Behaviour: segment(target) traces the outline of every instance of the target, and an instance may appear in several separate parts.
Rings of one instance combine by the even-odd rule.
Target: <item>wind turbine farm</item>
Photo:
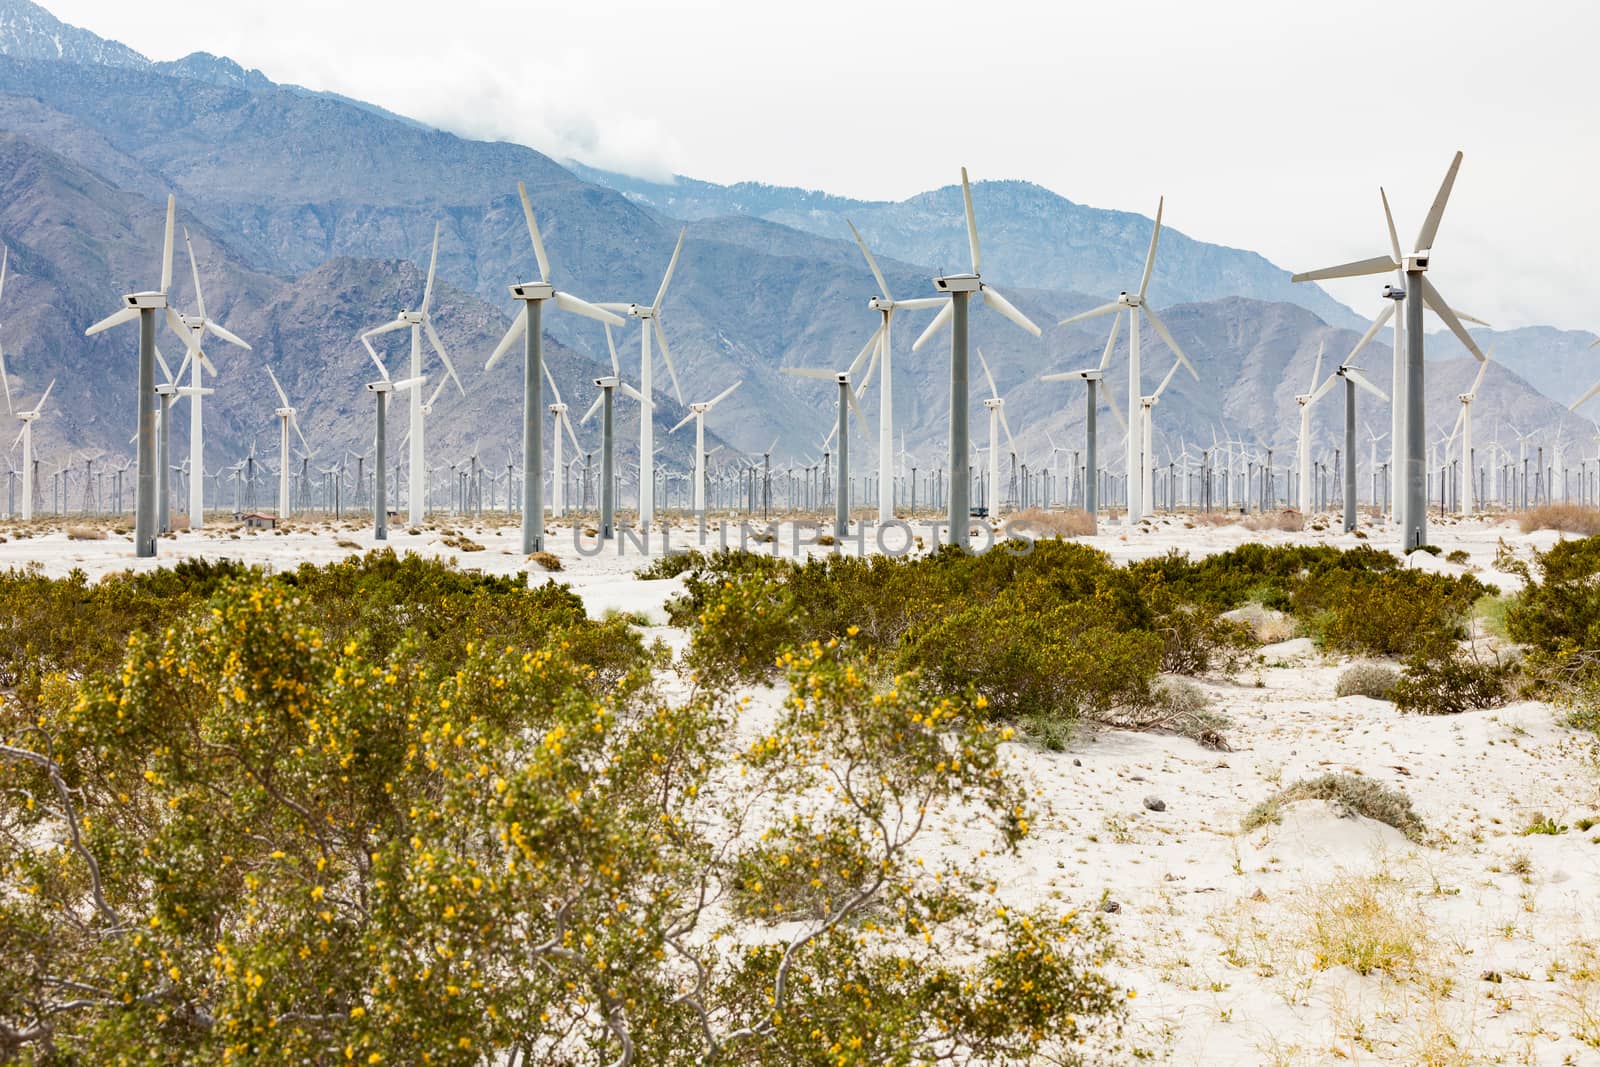
[[[252,14],[223,5],[0,1],[0,385],[13,426],[0,505],[0,1063],[734,1064],[1587,1063],[1600,1054],[1600,879],[1594,750],[1600,729],[1600,277],[1590,268],[1588,52],[1600,15],[1585,9],[1241,9],[1156,3],[1130,57],[1071,43],[1125,37],[1126,12],[1038,7],[953,24],[902,4],[873,14],[890,32],[850,45],[848,6],[542,9],[528,36],[491,4]]]

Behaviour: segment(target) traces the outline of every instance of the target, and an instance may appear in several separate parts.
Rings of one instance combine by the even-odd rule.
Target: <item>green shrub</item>
[[[1405,656],[1441,637],[1461,637],[1473,604],[1487,590],[1475,578],[1444,576],[1417,570],[1359,571],[1336,568],[1311,577],[1292,595],[1295,613],[1313,630],[1324,650],[1374,656]]]
[[[1318,799],[1330,802],[1340,816],[1356,814],[1393,826],[1413,841],[1422,842],[1426,830],[1405,794],[1364,776],[1346,773],[1327,773],[1314,778],[1297,781],[1251,809],[1243,818],[1241,826],[1247,832],[1268,824],[1281,822],[1283,805],[1297,801]]]
[[[1503,660],[1492,654],[1481,656],[1474,650],[1462,650],[1452,642],[1441,642],[1415,652],[1406,660],[1405,669],[1393,688],[1392,698],[1400,712],[1423,714],[1455,714],[1470,710],[1500,707],[1509,697],[1519,667],[1514,660]]]

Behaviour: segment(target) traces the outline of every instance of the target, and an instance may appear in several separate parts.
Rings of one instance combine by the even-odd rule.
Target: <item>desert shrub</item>
[[[1295,614],[1313,630],[1325,650],[1375,656],[1404,656],[1441,637],[1462,636],[1474,602],[1487,590],[1475,578],[1444,576],[1420,570],[1399,569],[1377,572],[1330,570],[1311,576],[1297,588],[1292,598]]]
[[[644,580],[653,580],[673,578],[703,563],[704,557],[696,551],[688,551],[664,553],[638,569],[635,573],[637,577]]]
[[[1308,926],[1304,941],[1316,970],[1345,965],[1359,975],[1382,974],[1399,980],[1418,972],[1434,951],[1426,922],[1405,886],[1391,877],[1381,874],[1371,877],[1343,877],[1317,889],[1304,905]]]
[[[1600,547],[1600,536],[1559,543],[1546,552],[1536,553],[1531,565],[1502,551],[1496,565],[1522,578],[1525,586],[1505,610],[1504,622],[1509,637],[1527,648],[1526,667],[1531,686],[1540,695],[1600,708],[1600,652]]]
[[[995,715],[1034,724],[1043,719],[1069,723],[1085,717],[1094,718],[1115,707],[1147,707],[1154,701],[1150,687],[1159,669],[1163,643],[1155,633],[1106,625],[1111,610],[1094,602],[1054,604],[1037,583],[1019,583],[986,602],[959,609],[908,634],[900,652],[901,667],[917,669],[942,692],[978,692]]]
[[[1589,538],[1600,534],[1600,509],[1574,503],[1551,503],[1537,506],[1522,513],[1519,519],[1519,525],[1523,533],[1529,533],[1539,530],[1551,530],[1579,534]]]
[[[1011,850],[1029,831],[1028,791],[1003,768],[1000,731],[968,701],[928,694],[910,677],[876,687],[856,651],[830,642],[785,662],[793,698],[748,749],[730,747],[734,707],[703,691],[669,702],[642,667],[596,693],[590,668],[557,644],[534,651],[475,643],[442,678],[428,667],[419,635],[378,656],[358,631],[343,646],[327,639],[305,588],[247,575],[163,631],[135,636],[121,669],[97,684],[52,677],[30,729],[0,736],[0,1030],[24,1061],[193,1063],[539,1063],[566,1067],[597,1062],[881,1063],[915,1047],[941,1062],[1064,1062],[1114,1044],[1127,998],[1099,969],[1112,947],[1098,915],[1008,909],[986,891],[969,855],[936,872],[916,858],[924,814],[956,803],[985,822],[997,847]],[[775,907],[792,868],[827,872],[799,923]],[[765,926],[742,939],[714,906],[734,880]]]
[[[68,526],[66,533],[69,540],[95,541],[106,539],[106,532],[102,529],[95,526]]]
[[[1481,654],[1474,649],[1462,649],[1452,641],[1441,641],[1419,649],[1406,659],[1404,671],[1393,687],[1392,698],[1400,712],[1423,714],[1457,714],[1464,711],[1500,707],[1509,699],[1519,665],[1513,660],[1501,658],[1493,653]]]
[[[771,676],[780,665],[780,653],[801,644],[806,633],[796,616],[793,596],[785,582],[770,574],[753,574],[734,580],[725,580],[720,587],[696,591],[695,599],[704,605],[691,621],[692,637],[686,660],[700,684],[719,687],[764,681]]]
[[[1188,678],[1168,676],[1157,680],[1153,688],[1154,699],[1149,707],[1125,707],[1114,710],[1101,720],[1125,728],[1144,730],[1156,729],[1172,732],[1196,741],[1205,747],[1223,751],[1232,750],[1224,734],[1232,722],[1226,715],[1214,710],[1212,698]]]
[[[1007,519],[1006,529],[1034,538],[1061,538],[1093,535],[1096,531],[1096,518],[1082,509],[1046,510],[1035,507],[1019,512]]]
[[[1254,807],[1242,818],[1241,827],[1247,832],[1269,824],[1281,822],[1283,805],[1304,800],[1324,800],[1330,802],[1341,816],[1360,815],[1396,828],[1413,841],[1422,842],[1426,830],[1405,794],[1364,776],[1346,773],[1327,773],[1314,778],[1297,781]]]
[[[1466,550],[1457,548],[1451,551],[1445,557],[1448,562],[1459,565],[1467,565],[1470,561],[1470,555]]]
[[[1225,617],[1210,605],[1180,603],[1169,595],[1151,593],[1150,600],[1161,609],[1153,621],[1153,627],[1162,639],[1161,671],[1172,674],[1197,675],[1217,670],[1230,675],[1242,666],[1256,646],[1255,630],[1245,621]]]
[[[537,565],[546,572],[558,572],[563,570],[563,565],[559,557],[548,551],[539,551],[529,555],[529,560]],[[446,541],[463,552],[482,551],[483,546],[467,538],[463,535],[452,542]]]
[[[1356,663],[1341,671],[1336,684],[1335,696],[1339,698],[1350,696],[1361,696],[1384,701],[1392,701],[1394,688],[1400,677],[1400,671],[1392,665],[1383,663]]]
[[[1224,613],[1223,617],[1238,623],[1247,628],[1256,644],[1274,644],[1292,639],[1296,633],[1296,621],[1284,612],[1269,609],[1258,603],[1251,603]]]

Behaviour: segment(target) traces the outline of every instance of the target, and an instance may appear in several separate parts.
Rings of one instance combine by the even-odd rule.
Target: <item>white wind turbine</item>
[[[392,321],[363,333],[360,338],[384,379],[388,380],[388,372],[370,342],[370,338],[409,327],[411,340],[408,379],[422,377],[422,339],[424,334],[463,396],[466,391],[432,323],[429,311],[435,278],[441,224],[436,224],[429,267],[421,306],[415,311],[403,308]],[[425,484],[424,423],[425,413],[420,389],[410,389],[409,452],[410,485],[414,487],[409,496],[409,518],[413,527],[422,523],[426,506],[425,495],[414,488]]]
[[[16,413],[16,417],[21,421],[22,425],[16,440],[13,441],[12,450],[20,442],[23,448],[22,463],[23,500],[22,505],[22,517],[24,521],[31,520],[33,516],[34,470],[32,455],[31,429],[33,424],[40,416],[54,383],[53,378],[33,409]],[[9,400],[9,388],[7,384],[7,395]]]
[[[546,365],[545,370],[546,379],[551,388],[554,401],[548,407],[553,419],[552,507],[555,515],[563,516],[566,511],[562,457],[562,431],[564,427],[576,453],[581,453],[582,448],[577,439],[568,411],[568,407],[563,401],[555,381]]]
[[[1298,501],[1301,513],[1309,516],[1311,508],[1311,497],[1310,493],[1312,460],[1310,439],[1312,406],[1327,390],[1318,388],[1320,384],[1331,387],[1333,376],[1326,383],[1319,383],[1320,371],[1325,348],[1325,339],[1319,345],[1309,386],[1306,392],[1296,395],[1294,399],[1299,408],[1298,461],[1299,495]]]
[[[1001,500],[999,464],[999,433],[1003,429],[1010,454],[1015,457],[1016,447],[1004,409],[1005,401],[1000,395],[994,378],[980,347],[977,351],[982,369],[990,389],[991,396],[983,401],[989,420],[989,440],[988,457],[990,506],[988,510],[991,518],[999,514]]]
[[[1140,432],[1142,436],[1141,453],[1141,474],[1146,473],[1152,465],[1153,449],[1153,410],[1171,382],[1180,366],[1186,361],[1181,358],[1176,359],[1154,393],[1141,397],[1139,409],[1140,415]]]
[[[653,370],[652,337],[658,342],[672,382],[675,397],[681,405],[682,397],[660,316],[668,288],[680,256],[686,235],[686,226],[680,232],[676,245],[653,302],[648,305],[616,303],[603,303],[594,305],[610,312],[624,312],[641,321],[641,345],[639,393],[646,397],[653,397]],[[652,404],[642,413],[640,434],[639,527],[647,531],[654,517],[654,460]],[[620,377],[613,347],[613,374]]]
[[[742,384],[740,379],[709,401],[689,404],[690,412],[668,432],[675,432],[693,419],[696,425],[696,441],[693,498],[693,506],[697,515],[703,518],[705,510],[705,461],[707,454],[704,447],[704,416]]]
[[[851,367],[857,366],[869,350],[874,355],[857,389],[863,393],[875,369],[879,367],[879,491],[878,518],[880,522],[889,522],[894,518],[893,437],[893,418],[892,331],[895,311],[934,308],[945,302],[940,296],[897,301],[892,298],[886,280],[867,245],[852,223],[846,220],[881,291],[869,301],[869,308],[881,315],[881,323]]]
[[[1116,300],[1062,320],[1059,325],[1069,325],[1127,309],[1130,335],[1128,389],[1126,425],[1137,429],[1141,402],[1141,359],[1139,317],[1142,312],[1160,337],[1198,381],[1198,374],[1165,325],[1145,301],[1155,262],[1164,208],[1164,198],[1160,198],[1146,261],[1137,293],[1121,292]],[[1131,430],[1127,435],[1127,521],[1132,524],[1148,512],[1148,487],[1143,484],[1145,477],[1141,435]],[[1103,368],[1114,345],[1122,321],[1119,314],[1114,320],[1102,364]]]
[[[3,385],[8,415],[15,415],[4,356],[3,338],[0,338],[0,385]],[[3,299],[4,284],[7,276],[9,253],[8,247],[0,246],[0,299]]]
[[[840,442],[835,456],[837,463],[837,485],[845,489],[835,494],[835,533],[841,540],[848,535],[849,491],[849,444],[847,418],[848,409],[854,409],[864,436],[870,429],[851,384],[853,375],[859,372],[862,364],[871,353],[871,346],[860,353],[845,371],[838,371],[825,368],[783,368],[783,373],[812,379],[835,382],[838,387],[838,404],[835,427],[824,444],[824,449],[836,434]]]
[[[525,340],[523,419],[523,506],[521,524],[522,553],[526,555],[543,550],[544,540],[542,406],[543,333],[542,320],[544,302],[552,302],[558,308],[616,326],[623,326],[623,320],[613,313],[553,287],[549,262],[524,183],[518,183],[518,191],[541,279],[509,286],[511,295],[525,305],[486,363],[485,371],[491,370],[520,337]]]
[[[987,305],[1036,337],[1041,335],[1041,329],[991,286],[981,280],[981,250],[967,171],[964,166],[960,171],[972,273],[948,275],[933,279],[936,288],[950,299],[912,345],[916,352],[946,324],[951,324],[950,401],[950,430],[948,516],[951,543],[965,548],[968,541],[970,505],[968,410],[969,405],[968,302],[975,292]]]
[[[188,350],[184,365],[192,365],[190,385],[177,388],[176,395],[187,397],[191,404],[189,518],[191,528],[197,529],[204,526],[203,397],[215,392],[203,386],[202,370],[215,376],[217,372],[202,348],[207,331],[229,343],[250,350],[250,345],[208,317],[196,261],[189,233],[185,227],[184,235],[187,254],[191,265],[197,310],[195,315],[177,314],[186,329],[184,339]],[[182,379],[184,366],[180,366],[176,380]]]
[[[1452,433],[1452,439],[1457,431],[1461,431],[1461,466],[1464,487],[1458,498],[1458,513],[1463,516],[1469,515],[1473,503],[1481,506],[1481,502],[1476,501],[1477,489],[1474,471],[1471,410],[1492,360],[1492,347],[1480,364],[1470,390],[1457,395],[1461,408]]]
[[[267,371],[281,402],[281,406],[274,411],[280,422],[280,448],[278,516],[280,522],[288,517],[290,509],[290,447],[289,432],[291,425],[299,438],[308,458],[315,453],[304,437],[297,420],[296,410],[290,403],[286,394],[271,368],[267,367]]]

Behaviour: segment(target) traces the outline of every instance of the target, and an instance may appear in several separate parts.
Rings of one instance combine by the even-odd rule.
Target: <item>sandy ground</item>
[[[1580,820],[1600,819],[1600,749],[1593,737],[1563,727],[1557,710],[1535,702],[1452,717],[1402,717],[1389,704],[1360,697],[1333,697],[1342,663],[1296,640],[1264,648],[1258,662],[1232,679],[1201,683],[1233,725],[1226,732],[1233,751],[1212,751],[1181,737],[1108,731],[1082,734],[1060,754],[1016,744],[1011,754],[1047,809],[1020,854],[994,869],[1014,903],[1116,904],[1107,915],[1122,949],[1116,972],[1138,995],[1131,1008],[1136,1040],[1160,1061],[1183,1064],[1600,1063],[1600,824],[1580,831]],[[162,540],[157,561],[134,561],[126,537],[72,541],[61,531],[24,536],[1,525],[0,567],[32,564],[55,576],[79,567],[92,576],[191,557],[234,558],[278,568],[332,560],[374,545],[370,530],[313,526],[287,533],[206,530]],[[498,574],[532,569],[536,579],[570,582],[594,614],[623,609],[651,619],[653,632],[680,648],[685,636],[664,626],[663,604],[680,583],[638,580],[639,552],[581,554],[568,527],[552,523],[547,546],[563,560],[563,571],[547,575],[520,556],[517,529],[460,521],[447,526],[485,547],[472,553],[444,544],[446,524],[418,534],[394,530],[388,544]],[[1289,805],[1282,824],[1243,834],[1240,817],[1283,785],[1330,770],[1361,773],[1405,792],[1437,839],[1419,847],[1385,825],[1339,814],[1320,801]],[[1115,526],[1084,540],[1125,561],[1177,549],[1200,555],[1251,541],[1393,545],[1389,529],[1368,526],[1366,540],[1325,530],[1293,534],[1201,527],[1170,519],[1131,533]],[[1515,582],[1490,568],[1500,542],[1521,554],[1554,543],[1557,533],[1521,534],[1513,524],[1466,520],[1431,526],[1430,541],[1469,554],[1465,565],[1414,555],[1421,566],[1470,571],[1510,592]],[[1325,965],[1315,931],[1350,900],[1365,905],[1346,938],[1401,947],[1413,963],[1390,975]],[[972,852],[976,840],[966,826],[942,825],[928,847]],[[757,717],[782,695],[763,688],[749,693]],[[1562,833],[1524,834],[1536,814],[1552,819]],[[671,543],[684,548],[694,535],[680,528]],[[781,529],[779,551],[789,556],[793,538]],[[1146,797],[1164,801],[1165,811],[1148,810]]]

